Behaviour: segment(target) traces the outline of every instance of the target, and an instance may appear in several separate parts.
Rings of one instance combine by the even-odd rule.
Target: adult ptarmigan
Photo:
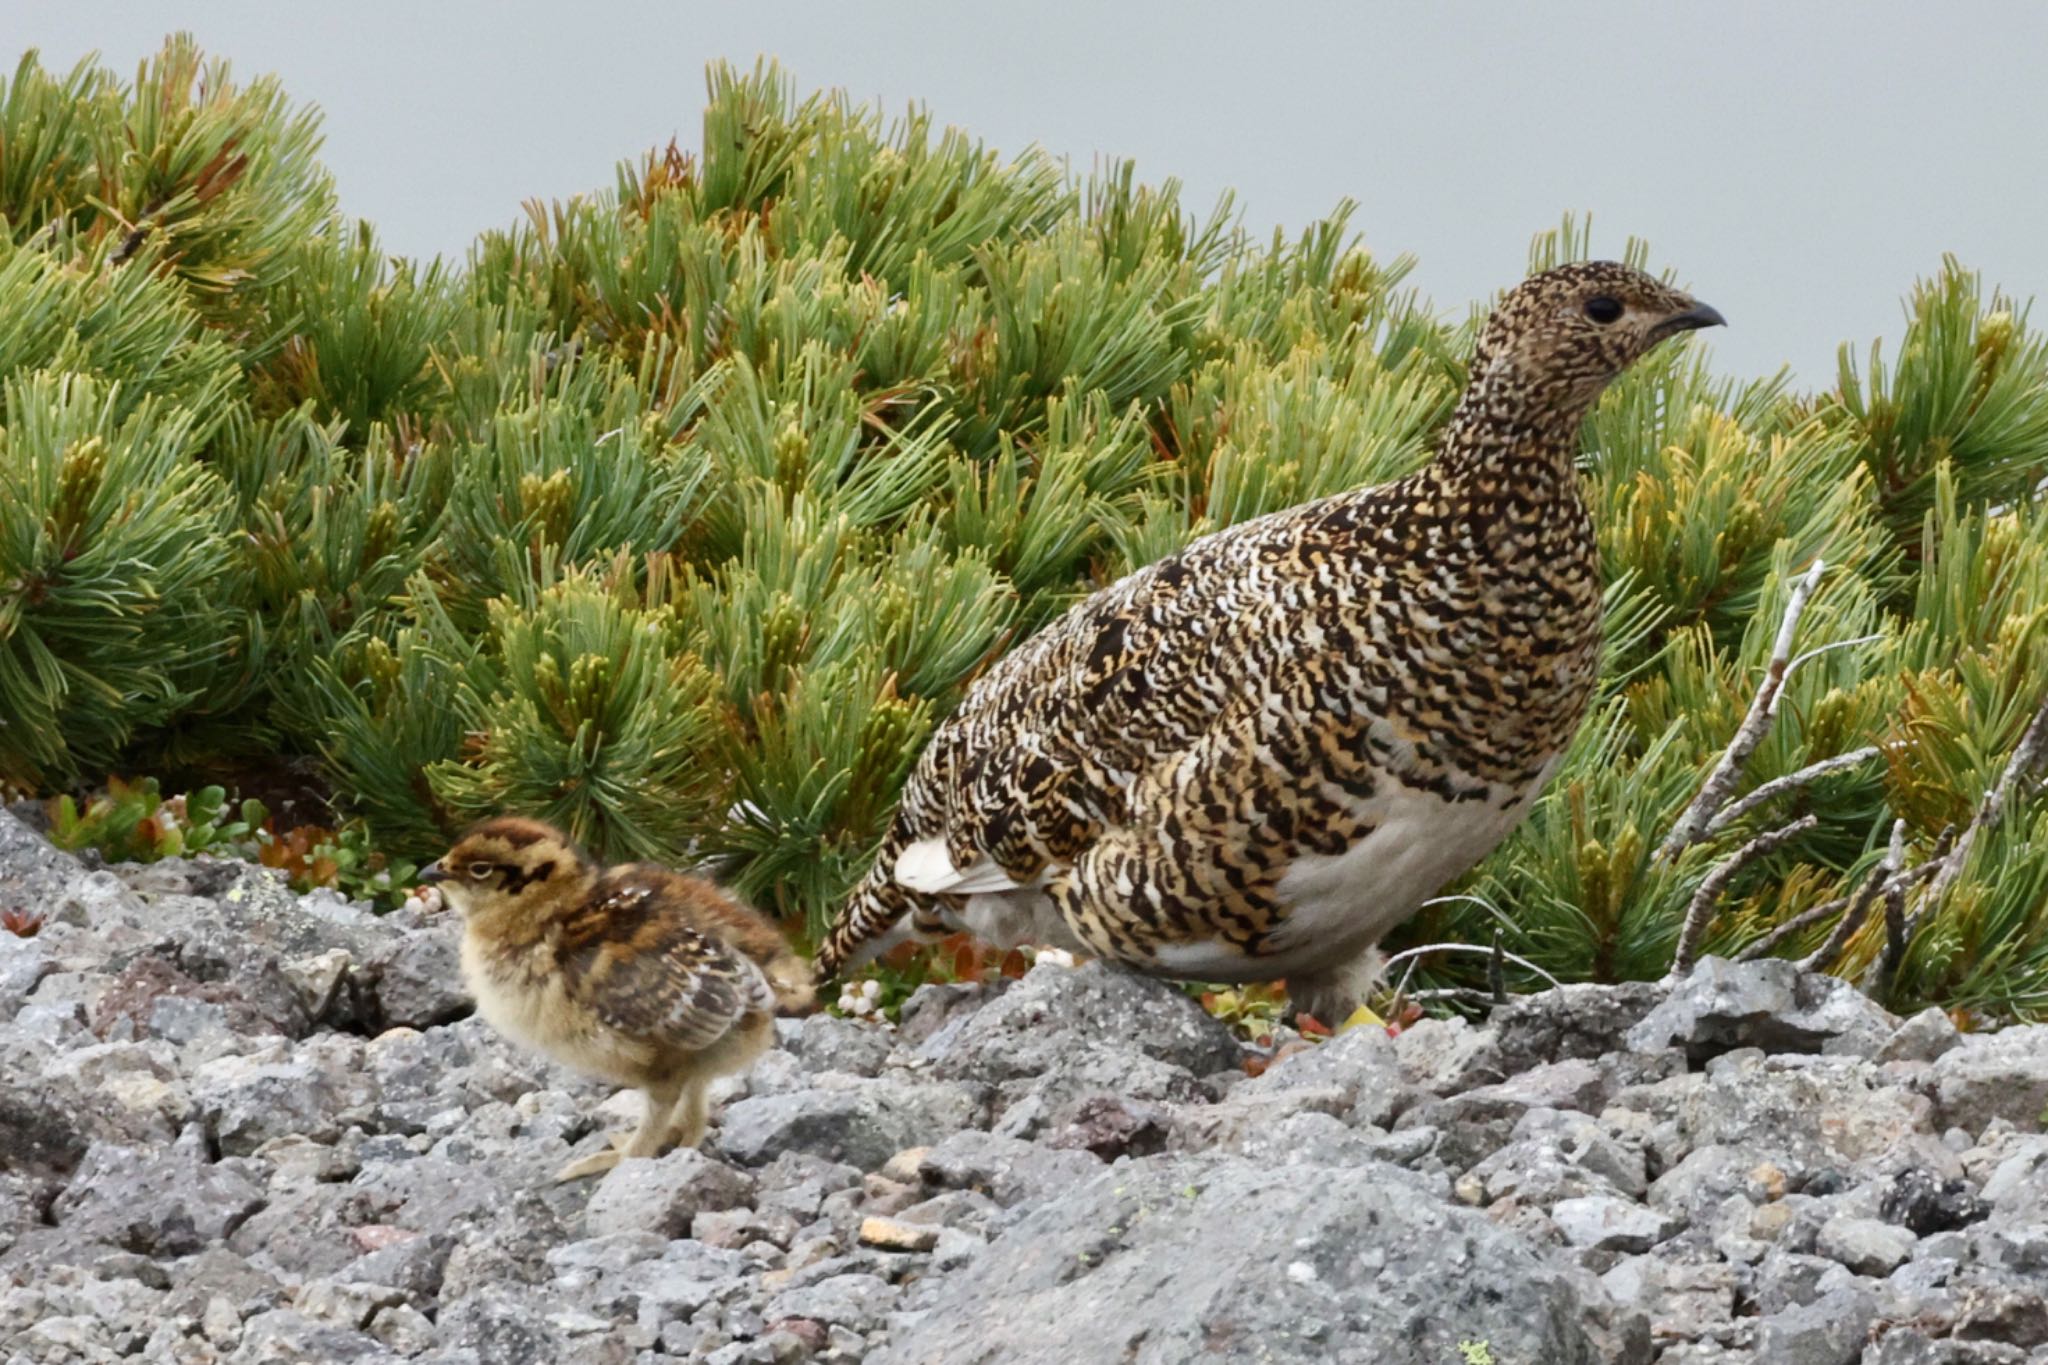
[[[1431,463],[1404,479],[1303,504],[1211,535],[1087,598],[980,678],[919,759],[875,864],[844,907],[816,960],[820,980],[901,938],[965,929],[991,944],[1051,943],[1172,978],[1227,982],[1285,977],[1293,1006],[1329,1023],[1349,1015],[1371,982],[1381,937],[1493,848],[1524,816],[1578,726],[1596,684],[1603,593],[1595,534],[1574,469],[1582,420],[1606,385],[1664,338],[1724,320],[1687,295],[1620,263],[1573,263],[1529,278],[1505,297],[1481,332],[1466,389]]]

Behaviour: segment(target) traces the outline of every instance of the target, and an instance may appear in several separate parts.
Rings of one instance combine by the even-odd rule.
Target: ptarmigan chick
[[[1380,938],[1493,848],[1524,816],[1576,730],[1594,690],[1601,640],[1602,585],[1597,544],[1575,468],[1582,421],[1606,385],[1666,337],[1723,322],[1718,312],[1634,268],[1594,261],[1535,275],[1507,295],[1481,332],[1465,392],[1430,464],[1402,480],[1315,501],[1213,534],[1091,596],[983,675],[920,757],[872,870],[850,898],[818,956],[821,980],[896,939],[962,927],[998,945],[1030,940],[1082,951],[1163,976],[1221,982],[1285,977],[1293,1004],[1330,1023],[1347,1016],[1371,984]]]
[[[599,867],[559,831],[541,822],[501,817],[478,825],[421,874],[463,915],[462,970],[482,1016],[502,1033],[601,1079],[644,1091],[647,1111],[639,1128],[621,1145],[571,1163],[557,1177],[565,1181],[609,1169],[623,1156],[654,1156],[670,1143],[693,1148],[705,1134],[709,1080],[745,1069],[771,1044],[776,1013],[808,1008],[812,993],[810,970],[775,926],[706,881],[650,864]]]

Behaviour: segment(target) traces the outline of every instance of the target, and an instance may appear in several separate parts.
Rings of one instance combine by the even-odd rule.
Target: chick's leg
[[[610,1149],[596,1152],[566,1164],[556,1176],[557,1182],[565,1182],[610,1170],[624,1157],[653,1157],[660,1152],[670,1128],[670,1118],[682,1088],[675,1083],[661,1083],[645,1087],[646,1108],[641,1123],[631,1136],[622,1140],[615,1133]]]
[[[621,1150],[624,1157],[651,1157],[657,1155],[665,1144],[670,1130],[672,1116],[684,1086],[674,1082],[663,1082],[645,1087],[646,1108],[641,1124]]]
[[[699,1079],[688,1082],[683,1088],[680,1099],[674,1110],[668,1131],[668,1137],[679,1150],[694,1149],[702,1142],[707,1127],[708,1095],[705,1080]]]

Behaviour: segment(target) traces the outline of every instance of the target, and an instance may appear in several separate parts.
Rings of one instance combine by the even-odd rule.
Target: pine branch
[[[1730,882],[1745,867],[1785,843],[1818,826],[1817,817],[1808,814],[1785,826],[1756,836],[1711,871],[1697,889],[1688,907],[1667,981],[1674,981],[1689,972],[1696,960],[1700,942],[1711,922],[1716,905]]]
[[[1798,622],[1826,567],[1824,560],[1816,559],[1807,573],[1792,586],[1767,669],[1741,725],[1698,794],[1675,823],[1657,854],[1669,861],[1704,838],[1714,815],[1727,803],[1741,777],[1746,762],[1768,732],[1791,661],[1791,650]]]

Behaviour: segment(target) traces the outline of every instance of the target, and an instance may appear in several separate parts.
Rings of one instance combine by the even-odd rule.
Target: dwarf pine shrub
[[[429,854],[467,819],[505,809],[561,820],[604,856],[714,860],[760,904],[814,928],[863,866],[920,746],[982,668],[1080,596],[1216,527],[1416,468],[1458,395],[1480,305],[1448,321],[1403,286],[1409,263],[1365,251],[1343,207],[1294,236],[1252,237],[1224,203],[1203,214],[1119,164],[1082,178],[1037,151],[1006,157],[915,112],[893,123],[835,93],[802,97],[774,66],[712,70],[701,146],[664,148],[620,169],[612,186],[483,233],[462,263],[397,260],[335,210],[314,113],[174,39],[127,81],[91,63],[60,73],[27,56],[0,92],[0,783],[54,795],[109,774],[312,759],[342,807],[398,857]],[[1847,348],[1829,392],[1716,374],[1696,342],[1663,348],[1612,388],[1588,423],[1586,479],[1610,578],[1604,691],[1562,769],[1522,830],[1410,933],[1503,944],[1559,977],[1612,979],[1660,974],[1707,873],[1758,832],[1810,813],[1816,824],[1732,878],[1703,946],[1731,952],[1857,887],[1902,821],[1906,861],[1924,861],[1997,784],[2048,683],[2048,345],[2020,306],[1950,260],[1912,291],[1898,348]],[[2048,1017],[2048,800],[2030,778],[1924,914],[1883,982],[1894,1004]],[[1793,582],[1818,558],[1829,565],[1797,632],[1802,653],[1742,789],[1872,745],[1878,752],[1758,806],[1672,858],[1657,851],[1749,709]],[[1836,969],[1867,978],[1886,948],[1881,915],[1844,944]],[[1586,254],[1587,232],[1570,222],[1537,238],[1532,268]],[[1773,949],[1809,953],[1833,927],[1824,917]],[[1483,979],[1463,958],[1422,973],[1439,985]]]

